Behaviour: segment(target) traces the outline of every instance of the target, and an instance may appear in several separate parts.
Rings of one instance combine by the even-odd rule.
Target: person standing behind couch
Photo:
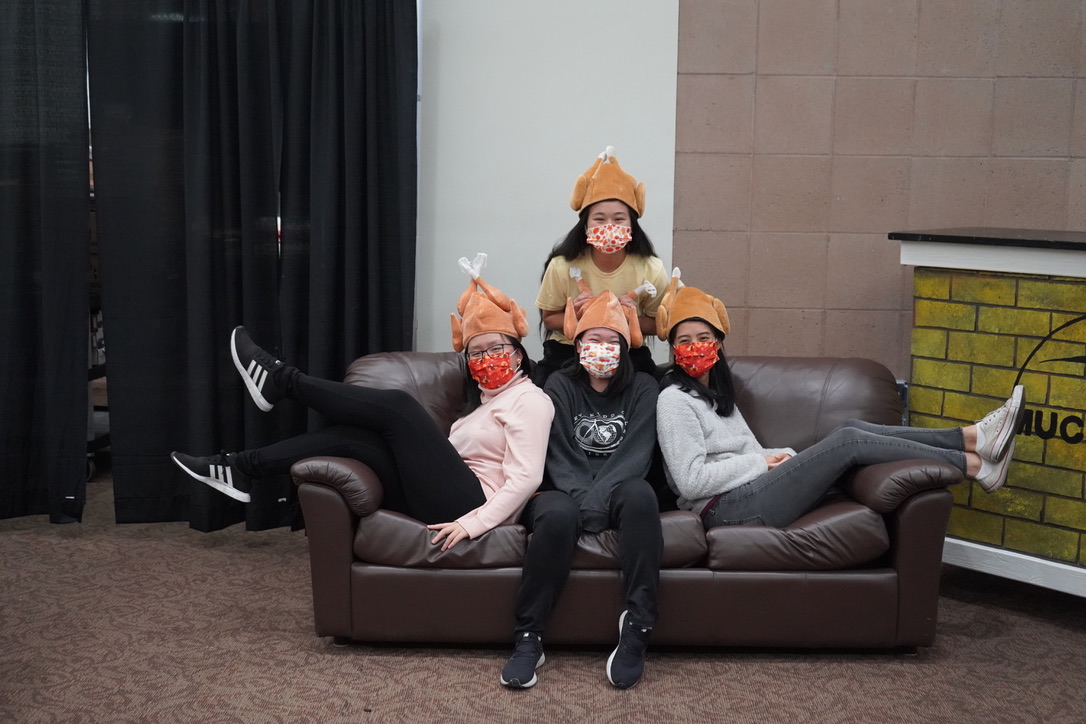
[[[654,448],[657,384],[655,379],[634,369],[628,350],[642,341],[634,309],[621,304],[614,294],[605,290],[586,306],[579,320],[569,299],[564,316],[564,332],[574,343],[578,358],[547,380],[545,390],[554,403],[555,413],[548,446],[544,489],[530,502],[521,521],[534,533],[515,604],[517,624],[515,650],[502,673],[502,684],[517,688],[529,687],[536,681],[535,668],[544,662],[541,635],[568,576],[580,532],[596,533],[612,527],[618,530],[619,556],[626,587],[626,609],[619,616],[619,642],[606,661],[607,678],[614,686],[625,689],[637,684],[642,674],[648,637],[656,621],[659,572],[663,546],[657,496],[646,479]],[[547,545],[534,547],[543,525],[550,531]]]
[[[524,309],[478,276],[486,255],[480,255],[473,264],[462,258],[459,262],[472,278],[457,307],[462,318],[452,315],[454,351],[465,351],[467,371],[475,385],[474,399],[446,437],[419,402],[403,390],[370,388],[309,377],[254,344],[242,326],[231,335],[231,356],[254,402],[267,413],[283,398],[295,399],[322,414],[332,424],[326,429],[304,434],[257,449],[200,457],[174,452],[171,459],[192,478],[242,502],[249,502],[251,486],[264,476],[285,473],[300,459],[324,455],[351,457],[371,466],[383,481],[384,507],[412,516],[436,532],[431,542],[447,550],[466,538],[476,538],[498,525],[515,522],[541,481],[553,407],[550,399],[528,377],[530,362],[519,341],[528,330]]]
[[[916,459],[938,460],[954,466],[992,493],[1004,484],[1015,445],[1015,434],[1025,415],[1024,391],[1021,385],[1015,387],[1011,398],[976,424],[948,430],[879,425],[850,419],[813,446],[801,451],[763,448],[740,413],[722,344],[731,327],[725,307],[719,300],[691,286],[682,286],[677,268],[657,314],[659,338],[670,341],[675,364],[664,376],[657,406],[657,429],[668,483],[678,495],[678,507],[700,513],[705,528],[726,525],[760,525],[784,528],[813,508],[833,484],[852,466]]]
[[[566,302],[573,299],[575,316],[579,319],[595,296],[606,290],[613,292],[620,302],[635,312],[635,325],[645,336],[655,333],[656,288],[663,289],[667,283],[666,269],[638,221],[645,211],[645,187],[619,166],[613,147],[608,146],[591,167],[577,179],[571,198],[571,208],[579,213],[579,221],[553,249],[547,259],[536,303],[541,312],[545,336],[543,357],[536,366],[535,381],[542,386],[547,377],[575,357],[572,341],[563,332]],[[655,366],[649,349],[638,342],[630,351],[637,370],[655,375]],[[580,280],[570,274],[574,268],[579,272]]]

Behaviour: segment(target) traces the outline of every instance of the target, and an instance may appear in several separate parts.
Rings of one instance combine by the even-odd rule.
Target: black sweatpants
[[[275,371],[274,381],[287,396],[322,414],[331,423],[327,429],[301,435],[260,448],[238,452],[236,465],[241,472],[255,478],[271,474],[286,473],[295,462],[308,457],[327,455],[350,457],[370,466],[381,478],[386,498],[385,507],[402,512],[428,524],[450,522],[482,505],[486,499],[479,480],[422,406],[410,395],[400,390],[380,390],[310,377],[290,366]]]
[[[553,609],[567,581],[581,528],[579,507],[571,497],[561,491],[544,491],[531,499],[520,520],[532,534],[523,565],[522,581],[515,600],[516,633],[533,632],[542,636]],[[657,599],[663,544],[657,497],[650,484],[640,479],[630,479],[616,486],[610,502],[611,527],[618,530],[620,562],[626,587],[626,604],[631,621],[645,627],[653,627],[657,617]]]

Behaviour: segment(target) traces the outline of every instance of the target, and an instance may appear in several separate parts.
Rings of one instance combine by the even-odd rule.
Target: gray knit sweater
[[[789,448],[765,448],[757,441],[737,406],[731,416],[722,417],[703,399],[697,398],[675,386],[670,386],[660,392],[657,403],[657,436],[664,458],[667,483],[678,496],[679,508],[700,513],[713,496],[733,489],[753,480],[769,470],[764,456],[783,452],[795,456],[795,451]]]

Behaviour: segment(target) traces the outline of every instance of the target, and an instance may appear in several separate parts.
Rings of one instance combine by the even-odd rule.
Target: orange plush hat
[[[641,217],[644,215],[645,201],[645,186],[622,169],[614,155],[614,147],[608,146],[590,168],[576,180],[570,203],[573,210],[578,212],[597,202],[612,199],[623,201]]]
[[[457,307],[460,318],[451,313],[452,343],[454,351],[461,352],[473,337],[487,333],[499,333],[520,340],[529,332],[525,311],[502,292],[484,282],[478,274],[486,261],[486,254],[478,254],[472,262],[465,257],[459,260],[460,267],[472,277],[467,288],[460,298]]]
[[[725,335],[730,332],[730,322],[726,308],[720,300],[694,287],[684,285],[681,281],[681,270],[676,267],[673,271],[670,285],[659,306],[656,315],[657,335],[662,340],[667,341],[672,328],[682,322],[692,318],[700,318]]]
[[[585,310],[579,321],[576,317],[572,299],[567,299],[564,321],[564,334],[572,341],[585,330],[593,328],[605,328],[613,330],[623,336],[631,348],[640,347],[643,342],[643,338],[635,309],[621,304],[613,292],[606,290],[593,300]]]

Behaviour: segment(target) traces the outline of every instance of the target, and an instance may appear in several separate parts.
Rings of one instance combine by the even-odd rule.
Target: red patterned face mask
[[[503,354],[485,356],[480,359],[469,358],[467,363],[471,376],[483,389],[494,390],[510,382],[517,371],[512,362],[512,353],[501,353]]]
[[[587,243],[605,253],[615,253],[623,249],[632,239],[632,227],[610,224],[606,224],[599,226],[586,228]]]
[[[716,363],[719,359],[718,352],[718,344],[715,340],[674,345],[674,354],[675,362],[690,376],[696,379],[707,373]]]

